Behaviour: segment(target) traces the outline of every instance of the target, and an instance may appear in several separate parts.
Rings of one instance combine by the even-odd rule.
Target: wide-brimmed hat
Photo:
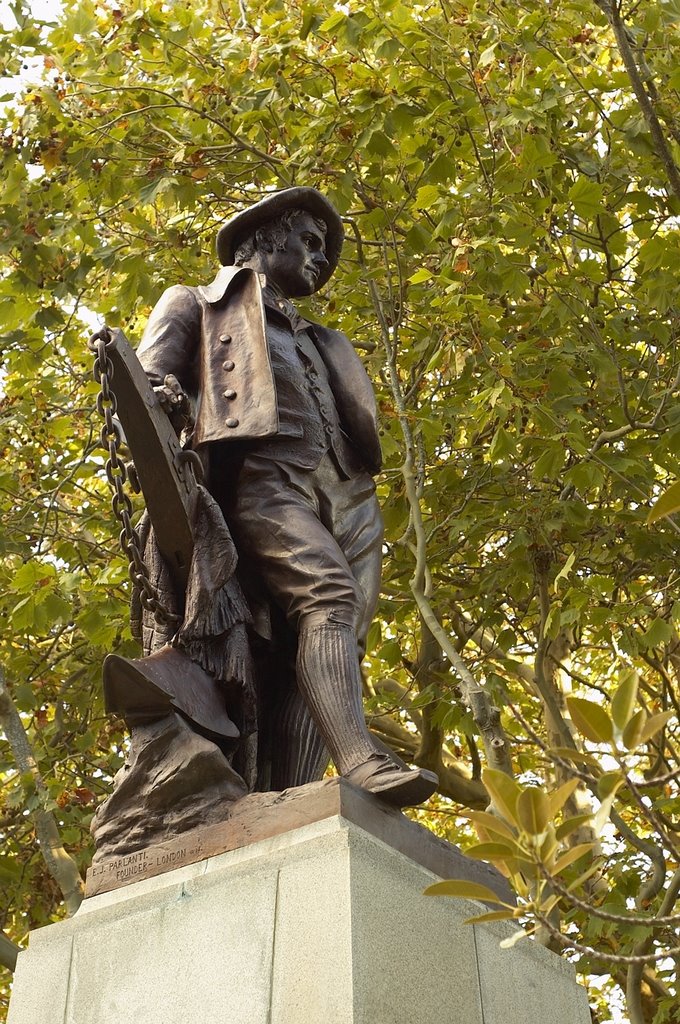
[[[329,266],[318,276],[315,291],[325,285],[336,269],[343,243],[344,235],[341,219],[332,204],[318,191],[311,187],[293,187],[272,193],[253,205],[231,217],[220,229],[217,235],[217,250],[220,261],[224,266],[233,264],[235,252],[239,244],[259,227],[291,209],[301,209],[324,221],[327,226],[326,241],[326,256]]]

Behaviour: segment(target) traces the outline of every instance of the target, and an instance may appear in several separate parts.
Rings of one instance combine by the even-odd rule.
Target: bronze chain
[[[102,448],[108,452],[105,470],[112,493],[112,510],[122,527],[119,536],[120,544],[129,561],[129,576],[134,585],[139,589],[142,606],[151,612],[160,623],[167,624],[177,623],[182,620],[163,606],[157,590],[150,581],[148,569],[143,559],[138,535],[132,524],[131,518],[133,511],[131,500],[123,488],[131,473],[119,456],[122,442],[120,427],[114,418],[117,411],[117,401],[111,386],[114,373],[113,365],[107,351],[113,340],[109,327],[105,327],[91,336],[88,347],[95,355],[93,378],[101,385],[96,404],[97,411],[104,421],[100,435]]]

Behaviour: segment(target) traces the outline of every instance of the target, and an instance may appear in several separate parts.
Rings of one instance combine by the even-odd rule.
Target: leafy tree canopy
[[[0,588],[3,619],[0,658],[8,684],[0,686],[0,924],[15,941],[60,914],[60,889],[33,839],[41,814],[51,816],[78,868],[87,866],[89,817],[125,754],[122,730],[104,717],[99,684],[101,659],[111,649],[134,652],[127,625],[127,578],[101,468],[86,326],[103,319],[137,339],[151,307],[168,283],[208,280],[214,268],[214,233],[225,216],[274,187],[312,183],[332,198],[346,221],[347,243],[338,273],[318,301],[319,315],[354,339],[379,390],[386,468],[378,484],[388,530],[384,593],[367,663],[367,713],[377,734],[408,759],[440,771],[441,793],[419,817],[443,835],[471,846],[470,814],[483,844],[475,851],[508,872],[520,892],[523,921],[589,975],[593,1009],[604,1022],[623,989],[633,1022],[677,1020],[674,986],[678,874],[678,523],[668,516],[647,526],[649,506],[677,473],[680,434],[677,265],[680,258],[680,80],[677,0],[609,7],[609,0],[397,2],[297,0],[67,1],[54,23],[40,23],[16,0],[14,26],[0,36],[5,89],[1,118],[0,293],[4,354],[0,419]],[[14,708],[36,763],[19,760],[9,721]]]

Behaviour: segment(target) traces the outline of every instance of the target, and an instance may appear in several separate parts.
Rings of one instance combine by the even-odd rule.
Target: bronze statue
[[[330,755],[341,776],[396,806],[423,802],[436,789],[437,776],[422,769],[410,769],[375,743],[364,722],[360,663],[379,594],[382,526],[373,478],[381,463],[374,394],[360,359],[345,334],[301,317],[291,299],[312,294],[328,282],[338,263],[343,241],[342,223],[332,204],[314,188],[296,187],[272,194],[227,221],[217,235],[217,249],[222,266],[212,284],[195,287],[176,285],[166,290],[151,315],[136,355],[186,448],[200,456],[207,491],[195,537],[204,554],[197,576],[220,576],[197,601],[188,593],[174,604],[185,621],[173,640],[171,628],[158,638],[147,614],[145,650],[158,673],[165,673],[169,640],[218,678],[229,679],[218,639],[244,624],[244,615],[232,614],[239,598],[226,594],[224,615],[217,599],[232,576],[234,558],[217,522],[216,501],[238,552],[237,577],[253,617],[249,630],[255,665],[256,710],[252,721],[232,696],[230,711],[244,733],[258,729],[257,770],[249,772],[251,789],[282,789],[320,779]],[[232,762],[247,778],[243,750]],[[187,617],[202,624],[187,639]],[[126,664],[147,675],[144,660]]]

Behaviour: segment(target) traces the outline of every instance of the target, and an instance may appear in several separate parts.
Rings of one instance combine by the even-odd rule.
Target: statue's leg
[[[303,785],[322,779],[330,758],[330,754],[314,720],[307,703],[298,689],[294,688],[288,692],[278,711],[274,727],[275,740],[273,746],[271,777],[271,787],[276,790]]]
[[[355,546],[373,552],[380,541],[382,529],[371,479],[364,473],[350,481],[342,481],[328,456],[318,471],[304,471],[255,458],[245,461],[229,523],[238,547],[245,552],[297,636],[297,686],[339,771],[354,782],[396,804],[417,803],[428,797],[436,786],[436,776],[423,770],[405,771],[386,754],[379,752],[367,729],[363,712],[359,632],[365,633],[368,600],[333,532],[336,518],[345,531],[361,534]],[[371,516],[356,514],[359,506],[370,498]]]
[[[262,748],[262,761],[258,789],[282,790],[318,781],[322,778],[331,757],[311,714],[308,706],[298,689],[296,677],[297,636],[293,634],[284,619],[272,615],[272,639],[262,644],[258,668],[260,683],[260,699],[261,711],[259,731]]]
[[[334,508],[333,523],[323,524],[337,532],[337,539],[353,576],[360,588],[363,600],[358,603],[361,610],[357,614],[357,635],[354,649],[361,661],[365,652],[367,632],[375,612],[379,595],[382,554],[382,523],[372,480],[364,474],[362,484],[355,480],[350,501],[341,502],[341,508]],[[296,687],[283,701],[275,726],[276,734],[280,741],[275,744],[275,758],[279,767],[272,767],[272,787],[276,789],[315,781],[322,777],[330,759],[328,748],[315,723],[307,702]],[[332,466],[324,466],[329,476],[336,475]],[[352,686],[361,694],[361,681],[357,688],[356,681]],[[329,511],[327,501],[321,515]],[[375,747],[375,741],[371,736],[371,742]]]
[[[298,685],[322,734],[326,737],[333,760],[340,774],[345,775],[376,755],[377,750],[366,725],[363,709],[361,677],[357,652],[357,638],[354,626],[320,617],[324,613],[313,613],[303,621],[299,635],[297,665]]]
[[[314,613],[301,624],[298,645],[298,685],[325,740],[340,774],[350,781],[398,806],[405,806],[422,802],[435,791],[438,779],[434,773],[422,769],[406,770],[388,754],[379,752],[366,726],[361,695],[361,676],[357,651],[357,637],[354,627],[329,619],[320,621]]]

